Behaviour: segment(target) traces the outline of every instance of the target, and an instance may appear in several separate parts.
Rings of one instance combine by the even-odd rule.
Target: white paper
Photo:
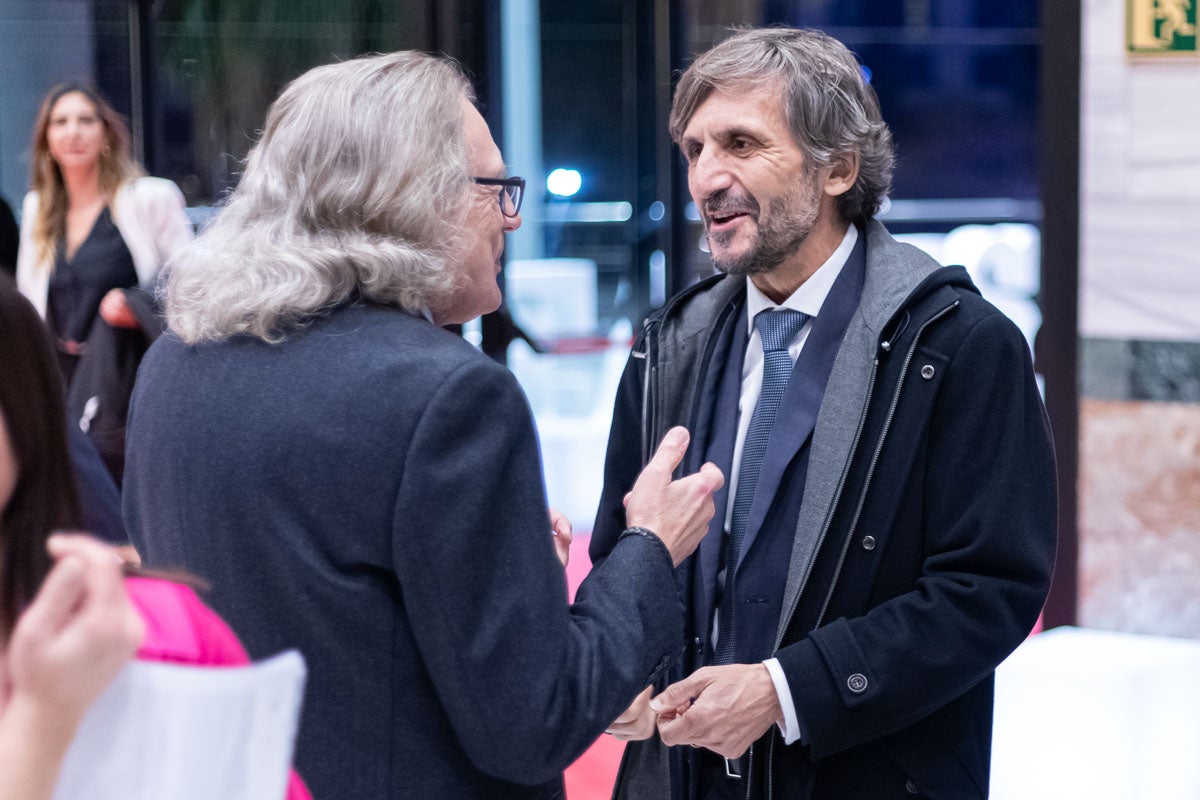
[[[65,759],[53,800],[284,800],[307,671],[299,652],[289,651],[247,667],[199,667],[134,661],[124,668],[87,714]]]

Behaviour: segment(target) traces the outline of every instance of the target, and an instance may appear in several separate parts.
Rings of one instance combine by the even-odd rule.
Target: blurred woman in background
[[[160,332],[151,295],[124,292],[130,289],[152,290],[157,274],[170,257],[193,237],[182,194],[172,181],[147,176],[131,156],[129,131],[121,117],[94,90],[76,82],[56,85],[43,101],[33,131],[32,189],[24,199],[17,268],[18,286],[48,324],[55,341],[59,370],[71,390],[78,368],[83,386],[71,395],[72,418],[90,417],[80,426],[90,432],[119,485],[123,464],[124,417],[137,366],[148,343]],[[145,336],[121,337],[108,330],[97,330],[97,316],[114,329],[144,330]],[[90,369],[82,369],[80,359],[91,348]],[[99,411],[107,416],[90,425]],[[89,412],[83,409],[94,396]]]
[[[182,195],[171,181],[147,177],[131,156],[129,130],[119,115],[94,90],[75,82],[56,85],[43,101],[34,127],[32,191],[25,197],[17,275],[20,288],[47,321],[63,354],[77,357],[99,310],[107,323],[125,328],[136,324],[124,309],[120,293],[112,290],[138,286],[149,290],[163,264],[193,236]]]

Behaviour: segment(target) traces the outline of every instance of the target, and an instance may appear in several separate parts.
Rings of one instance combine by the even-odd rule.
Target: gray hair
[[[472,88],[455,63],[412,51],[360,58],[312,69],[289,84],[270,108],[262,137],[249,153],[240,182],[213,223],[169,264],[165,284],[165,306],[169,326],[189,344],[247,333],[268,341],[278,341],[289,329],[355,296],[413,311],[437,311],[447,305],[459,282],[457,257],[463,245],[468,176],[462,99],[473,100]]]
[[[827,168],[848,153],[859,157],[859,172],[855,185],[837,199],[841,215],[849,221],[873,217],[890,188],[896,158],[890,132],[882,119],[876,94],[863,78],[857,60],[843,44],[821,32],[807,29],[766,28],[735,31],[734,35],[697,57],[681,78],[675,94],[669,122],[670,135],[678,145],[693,113],[714,90],[739,91],[771,84],[782,90],[783,114],[800,149],[813,168]]]

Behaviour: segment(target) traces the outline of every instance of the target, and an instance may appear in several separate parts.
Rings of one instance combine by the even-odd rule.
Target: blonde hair
[[[168,265],[164,300],[169,326],[189,344],[246,333],[273,342],[311,317],[356,297],[415,311],[445,308],[457,286],[456,257],[463,243],[468,177],[462,101],[474,98],[469,83],[454,63],[414,51],[359,58],[311,70],[290,83],[269,110],[263,136],[249,153],[242,178],[213,223]]]
[[[98,168],[100,188],[109,204],[123,184],[144,174],[143,170],[132,157],[129,130],[123,118],[92,87],[76,82],[64,82],[53,87],[42,102],[34,127],[31,187],[38,195],[37,215],[33,222],[32,235],[38,263],[53,266],[55,249],[66,234],[66,221],[69,199],[62,174],[49,149],[48,132],[52,112],[59,99],[68,94],[79,92],[92,104],[104,129],[106,146],[100,153]]]

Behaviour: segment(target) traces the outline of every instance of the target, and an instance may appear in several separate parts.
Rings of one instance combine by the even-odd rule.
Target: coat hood
[[[954,286],[979,294],[965,269],[960,266],[942,267],[930,256],[913,245],[897,241],[879,221],[871,219],[866,224],[868,264],[859,312],[867,327],[878,335],[889,327],[889,322],[899,313],[945,286]]]

